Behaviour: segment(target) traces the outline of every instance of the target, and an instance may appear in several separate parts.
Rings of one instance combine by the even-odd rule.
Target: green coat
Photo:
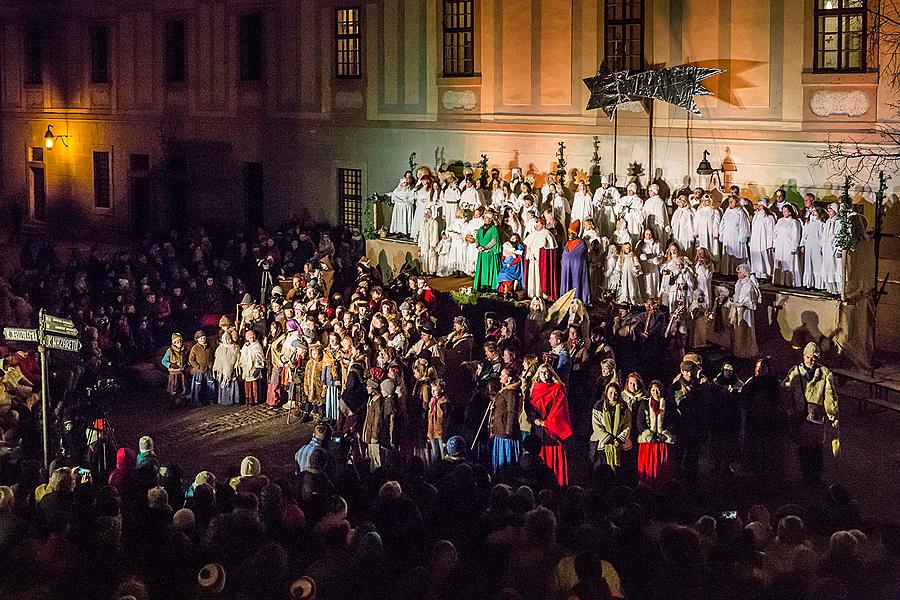
[[[501,244],[499,240],[499,233],[497,227],[493,224],[487,228],[483,227],[479,228],[476,234],[476,245],[483,249],[478,251],[473,287],[477,290],[497,290],[497,279],[499,272],[499,255],[501,251]]]
[[[838,400],[835,392],[832,371],[819,364],[811,380],[807,384],[805,376],[808,368],[801,364],[793,367],[789,372],[783,385],[790,390],[792,405],[795,410],[803,410],[805,404],[815,404],[823,407],[825,415],[829,422],[836,426],[839,419]]]

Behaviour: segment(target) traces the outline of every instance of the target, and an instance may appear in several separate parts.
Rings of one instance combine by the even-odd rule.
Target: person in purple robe
[[[563,248],[561,266],[560,288],[559,295],[564,295],[570,290],[575,289],[575,298],[580,299],[586,306],[591,303],[589,276],[588,247],[584,240],[579,237],[580,220],[576,220],[571,223],[568,232],[568,240]]]

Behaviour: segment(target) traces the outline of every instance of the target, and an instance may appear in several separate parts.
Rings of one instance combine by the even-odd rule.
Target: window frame
[[[336,79],[362,79],[362,9],[357,6],[336,6],[334,13],[335,17],[334,44],[335,53],[334,58],[334,75]],[[342,11],[355,12],[356,16],[355,20],[341,21],[341,15]],[[355,23],[356,33],[341,33],[341,25],[351,26]],[[341,49],[341,41],[349,43],[356,41],[355,49]],[[342,55],[348,58],[355,56],[356,60],[341,60]],[[342,68],[351,72],[341,73]],[[356,73],[352,72],[355,65]]]
[[[341,224],[351,229],[355,227],[362,231],[363,174],[363,170],[358,168],[338,167],[337,172],[337,182],[339,206],[339,220]],[[358,194],[347,193],[347,183],[358,185]],[[353,219],[347,219],[348,211],[348,205],[355,202],[355,206],[349,206],[353,211]],[[353,177],[350,179],[346,178],[349,174]],[[354,177],[356,181],[352,181]]]
[[[163,76],[165,84],[176,85],[186,84],[188,76],[188,62],[186,22],[184,18],[171,18],[165,20],[163,24]],[[180,30],[180,54],[170,50],[170,40],[174,38],[177,30]]]
[[[863,6],[848,8],[843,7],[845,0],[832,0],[836,5],[833,9],[819,8],[820,0],[813,0],[813,73],[833,74],[856,73],[866,73],[868,66],[868,54],[869,48],[867,27],[868,21],[868,14],[867,0],[860,0]],[[848,67],[843,64],[846,58],[843,48],[843,18],[852,16],[862,16],[862,27],[860,33],[861,42],[859,67]],[[834,68],[825,67],[820,65],[819,60],[820,55],[824,56],[825,50],[820,48],[820,17],[833,16],[837,19],[837,51],[838,66]]]
[[[644,69],[645,63],[646,9],[646,0],[622,0],[624,6],[630,2],[635,2],[639,5],[640,17],[615,19],[610,18],[610,0],[604,0],[603,62],[613,71],[624,70],[634,70],[639,71]],[[609,53],[610,31],[614,28],[621,28],[623,42],[625,38],[625,33],[630,25],[638,25],[640,29],[640,44],[639,65],[638,69],[632,69],[626,64],[626,60],[630,55],[626,52],[619,57],[613,57],[617,60],[621,59],[622,63],[620,69],[616,63],[611,61]]]
[[[266,75],[266,50],[265,46],[266,38],[265,30],[266,26],[264,12],[260,10],[239,15],[238,21],[238,75],[240,84],[259,84],[264,83]],[[258,52],[251,52],[250,37],[254,32],[249,29],[245,31],[245,23],[249,23],[248,19],[258,19],[259,26],[258,31]]]
[[[43,85],[43,74],[45,58],[44,53],[44,33],[40,28],[33,26],[25,29],[22,51],[23,53],[23,84],[27,86],[38,86]]]
[[[473,77],[477,76],[475,61],[475,18],[476,14],[474,0],[443,0],[441,20],[442,32],[442,49],[441,64],[443,77]],[[457,57],[452,59],[448,55],[448,51],[452,47],[457,53]],[[469,26],[459,26],[460,19],[468,18]],[[464,36],[468,34],[468,42],[459,43],[460,36]],[[447,39],[451,36],[456,36],[454,44],[449,44]],[[456,18],[456,24],[452,27],[448,24],[451,18]],[[468,10],[447,11],[451,7],[463,8]],[[472,55],[466,59],[466,49]],[[453,64],[457,65],[455,69],[447,69]],[[461,49],[463,55],[461,60],[458,55]]]
[[[111,82],[110,69],[110,56],[109,27],[105,24],[94,24],[89,27],[90,59],[90,83],[96,85],[109,85]],[[99,47],[97,35],[102,31],[103,43],[102,53],[98,53]]]
[[[102,150],[92,150],[92,172],[93,194],[93,209],[99,211],[111,211],[113,207],[113,177],[112,152],[109,148]],[[97,171],[97,158],[101,154],[106,156],[106,205],[102,206],[98,204],[98,191],[102,188],[98,188]]]

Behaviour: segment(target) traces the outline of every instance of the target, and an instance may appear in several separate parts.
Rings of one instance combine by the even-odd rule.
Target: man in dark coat
[[[699,369],[696,363],[689,361],[683,361],[680,366],[680,373],[673,386],[675,402],[679,413],[677,439],[682,451],[681,464],[686,480],[691,484],[696,483],[698,474],[699,460],[707,434],[706,411],[706,402],[703,386],[699,380]]]

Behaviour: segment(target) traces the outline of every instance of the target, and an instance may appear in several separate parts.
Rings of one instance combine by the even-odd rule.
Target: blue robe
[[[501,257],[501,265],[499,274],[497,278],[498,284],[504,281],[517,281],[519,285],[519,289],[525,289],[524,272],[524,255],[509,257]],[[516,245],[516,250],[524,252],[524,245],[520,243]]]
[[[562,253],[560,287],[559,295],[562,296],[570,290],[575,289],[575,297],[579,299],[586,305],[590,304],[591,300],[589,277],[588,249],[584,240],[579,239],[574,248],[569,251],[569,243],[564,244]]]

